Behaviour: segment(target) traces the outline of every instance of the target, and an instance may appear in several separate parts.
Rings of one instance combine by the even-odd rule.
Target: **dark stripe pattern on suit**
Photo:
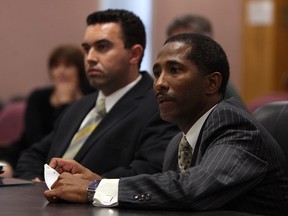
[[[164,162],[163,173],[151,175],[140,175],[133,177],[120,179],[119,186],[119,206],[139,206],[153,208],[178,209],[203,210],[219,209],[239,211],[267,215],[288,215],[288,173],[287,162],[279,145],[265,129],[255,120],[237,99],[233,98],[228,100],[220,102],[210,114],[201,129],[192,158],[191,167],[184,173],[180,175],[177,160],[178,145],[182,136],[181,133],[175,136],[171,141],[167,149]],[[144,200],[137,199],[142,196]]]

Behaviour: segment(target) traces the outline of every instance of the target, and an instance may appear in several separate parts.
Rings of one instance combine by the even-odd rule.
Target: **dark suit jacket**
[[[74,159],[89,169],[105,177],[117,177],[130,176],[142,173],[153,173],[161,171],[163,162],[164,153],[167,146],[172,137],[180,131],[177,127],[161,120],[158,108],[152,87],[153,81],[148,73],[142,73],[142,80],[137,84],[119,100],[103,119],[87,140]],[[44,163],[48,163],[52,157],[61,157],[64,153],[73,137],[86,115],[95,105],[97,97],[96,93],[79,100],[71,106],[69,108],[58,121],[53,132],[27,150],[19,159],[16,171],[16,176],[28,179],[31,179],[37,176],[43,179],[43,167]]]
[[[241,211],[253,213],[273,215],[288,215],[288,168],[283,152],[273,138],[246,110],[236,98],[219,103],[207,118],[202,128],[193,153],[191,166],[183,175],[179,174],[177,158],[178,146],[182,135],[180,134],[174,137],[168,146],[164,162],[163,173],[151,175],[142,175],[120,179],[119,186],[119,206],[136,206],[156,208],[170,208],[199,210],[220,209]]]

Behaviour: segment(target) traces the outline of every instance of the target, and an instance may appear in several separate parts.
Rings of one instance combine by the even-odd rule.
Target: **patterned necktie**
[[[84,126],[78,130],[78,131],[74,136],[68,148],[63,156],[63,158],[70,159],[74,158],[74,157],[83,145],[89,136],[92,132],[97,126],[105,115],[106,114],[105,103],[105,99],[103,98],[98,101],[96,106],[88,115],[88,120]]]
[[[185,135],[184,134],[179,144],[178,153],[178,162],[179,168],[181,173],[185,172],[186,169],[190,166],[192,158],[192,148],[189,144],[187,140]]]

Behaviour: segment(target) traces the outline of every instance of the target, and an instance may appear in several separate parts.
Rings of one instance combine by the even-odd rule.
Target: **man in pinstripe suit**
[[[162,173],[151,175],[140,175],[132,177],[117,179],[103,179],[74,161],[55,158],[51,160],[50,165],[58,170],[61,174],[50,191],[45,191],[46,198],[50,201],[66,200],[72,202],[86,202],[91,201],[96,206],[110,206],[169,209],[206,210],[216,209],[240,211],[252,213],[274,215],[283,215],[288,214],[288,173],[287,162],[280,147],[266,130],[254,119],[237,99],[222,100],[229,77],[229,64],[225,53],[221,46],[208,37],[195,34],[182,34],[168,38],[158,55],[153,71],[155,77],[154,88],[162,118],[177,125],[183,131],[172,139],[167,149]],[[189,168],[181,173],[178,166],[178,145],[184,134],[192,149],[192,161]]]

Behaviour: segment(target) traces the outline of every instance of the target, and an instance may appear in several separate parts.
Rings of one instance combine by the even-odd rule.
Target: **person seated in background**
[[[37,142],[52,131],[55,122],[66,107],[83,96],[95,90],[89,85],[85,72],[84,54],[80,47],[72,44],[67,44],[63,45],[60,45],[53,49],[48,59],[48,70],[51,81],[51,86],[42,88],[35,89],[29,96],[26,102],[26,106],[24,119],[24,131],[20,139],[15,142],[7,149],[3,149],[4,153],[2,154],[0,159],[4,160],[4,162],[8,163],[5,169],[5,175],[11,176],[21,152],[36,142]],[[12,169],[9,172],[8,169]]]
[[[87,25],[82,46],[85,53],[86,74],[90,84],[98,90],[94,93],[82,98],[71,105],[58,120],[53,131],[23,153],[18,162],[15,176],[27,179],[43,180],[43,165],[48,162],[54,157],[72,158],[90,169],[107,177],[117,177],[130,176],[143,173],[153,173],[161,171],[165,151],[170,139],[180,130],[175,126],[161,119],[153,93],[153,80],[149,73],[140,70],[141,63],[146,45],[146,37],[144,25],[137,15],[125,10],[107,10],[93,13],[87,17]]]
[[[213,38],[213,28],[211,22],[206,18],[202,16],[195,14],[186,14],[177,17],[167,26],[166,31],[166,36],[169,37],[173,35],[179,34],[182,33],[193,33],[202,34],[207,36]],[[231,81],[228,81],[227,88],[224,98],[225,99],[227,99],[231,97],[235,97],[239,99],[243,102],[239,94]]]
[[[55,121],[66,107],[82,97],[82,96],[95,91],[89,84],[85,73],[84,58],[84,54],[80,47],[73,45],[60,45],[52,51],[48,60],[49,77],[50,77],[52,83],[51,87],[37,89],[32,92],[28,98],[25,119],[25,131],[24,135],[25,143],[30,145],[40,140],[52,131]]]
[[[182,131],[171,140],[165,155],[163,167],[163,172],[152,175],[145,174],[124,178],[108,178],[92,172],[75,161],[58,158],[51,159],[50,166],[58,171],[60,175],[50,190],[44,192],[45,197],[51,202],[66,201],[78,203],[85,203],[92,202],[94,206],[163,209],[204,211],[209,210],[227,210],[252,213],[263,215],[287,215],[288,205],[288,166],[283,152],[279,145],[265,129],[247,110],[237,98],[223,100],[229,76],[229,64],[225,52],[219,44],[207,36],[190,33],[174,35],[167,39],[160,51],[153,67],[154,79],[154,91],[160,111],[161,118],[177,125]]]

